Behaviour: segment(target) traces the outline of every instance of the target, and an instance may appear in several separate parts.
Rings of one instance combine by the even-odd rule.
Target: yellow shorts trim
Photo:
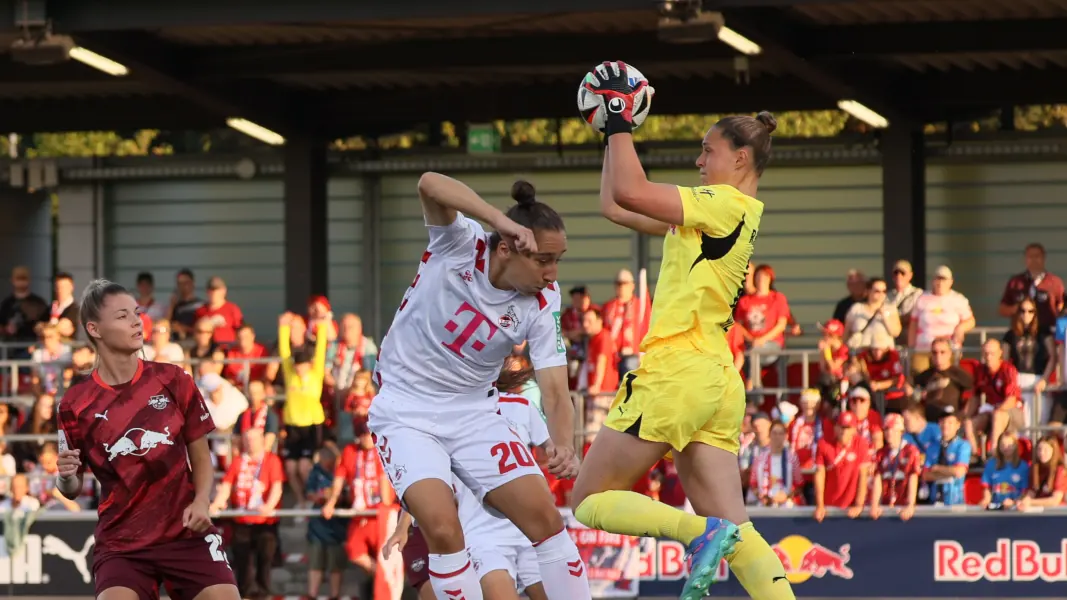
[[[739,373],[732,364],[724,365],[721,360],[699,351],[684,339],[651,348],[643,357],[639,368],[626,374],[603,425],[617,431],[635,433],[643,440],[668,443],[675,451],[682,451],[689,443],[699,442],[737,454],[746,400],[744,385]]]

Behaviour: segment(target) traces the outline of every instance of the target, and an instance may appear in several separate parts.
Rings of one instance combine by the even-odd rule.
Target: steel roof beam
[[[865,24],[841,26],[823,26],[806,29],[803,39],[795,40],[805,56],[811,59],[832,58],[846,60],[869,58],[881,58],[898,55],[952,53],[982,53],[1067,50],[1067,19],[1035,19],[1012,21],[939,22],[887,24]]]

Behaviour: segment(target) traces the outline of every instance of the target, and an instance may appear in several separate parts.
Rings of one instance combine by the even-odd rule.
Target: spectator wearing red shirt
[[[651,301],[647,294],[643,298],[634,296],[635,284],[633,273],[626,269],[621,269],[617,275],[615,282],[615,297],[604,304],[602,314],[605,327],[610,331],[617,350],[620,364],[617,369],[621,372],[627,372],[636,368],[640,345],[648,330],[652,309]]]
[[[1029,488],[1019,502],[1019,507],[1024,510],[1032,506],[1053,507],[1062,505],[1067,494],[1067,470],[1064,466],[1064,453],[1059,440],[1055,434],[1047,434],[1038,441],[1035,454],[1036,458],[1030,470],[1031,480]]]
[[[908,396],[906,386],[906,379],[899,354],[894,348],[894,340],[886,335],[876,335],[870,348],[863,350],[859,356],[860,365],[873,394],[882,394],[884,399],[884,409],[886,413],[901,413],[907,404]]]
[[[1041,243],[1030,243],[1024,250],[1026,271],[1010,278],[1005,287],[999,306],[999,313],[1002,317],[1011,318],[1016,312],[1021,301],[1028,298],[1035,301],[1038,311],[1037,315],[1040,328],[1044,331],[1053,331],[1056,319],[1064,305],[1065,295],[1065,287],[1061,278],[1045,271],[1046,251]]]
[[[234,554],[233,568],[242,598],[270,596],[271,569],[277,545],[276,525],[280,519],[271,516],[282,500],[284,477],[282,463],[279,457],[266,449],[262,430],[252,428],[245,431],[241,442],[245,452],[231,465],[218,487],[212,507],[213,512],[225,510],[228,506],[234,510],[260,513],[256,516],[235,517],[231,547]]]
[[[346,486],[350,489],[353,500],[352,509],[358,511],[375,511],[381,506],[391,506],[395,500],[395,493],[386,474],[369,429],[364,425],[356,432],[357,440],[345,447],[335,469],[333,488],[329,499],[323,507],[323,515],[327,520],[332,518],[342,492]],[[377,557],[385,540],[381,537],[377,516],[357,516],[350,521],[346,546],[350,561],[364,569],[368,574],[374,572]]]
[[[734,314],[736,323],[745,339],[753,349],[764,349],[771,351],[784,348],[785,341],[784,333],[788,322],[790,311],[785,295],[773,289],[775,275],[771,265],[760,265],[755,270],[753,278],[756,292],[740,297]],[[776,355],[760,361],[766,366],[777,360]]]
[[[307,333],[309,342],[314,342],[319,323],[324,322],[329,323],[328,331],[328,340],[332,342],[337,339],[339,332],[339,327],[337,322],[333,317],[332,307],[327,297],[322,295],[311,296],[308,302],[308,328]]]
[[[227,351],[226,358],[233,361],[240,361],[248,358],[253,360],[267,358],[270,354],[266,347],[256,341],[255,332],[250,324],[245,323],[238,327],[236,335],[237,343]],[[277,363],[269,365],[263,362],[244,363],[240,362],[233,362],[225,365],[223,375],[234,384],[242,386],[253,380],[271,380],[276,373],[269,373],[269,367],[274,367],[273,371],[277,372]]]
[[[617,353],[615,343],[610,331],[605,329],[603,318],[600,312],[594,309],[586,311],[583,317],[583,327],[588,338],[587,355],[582,367],[579,386],[584,387],[596,403],[596,396],[603,394],[610,394],[612,398],[604,398],[603,405],[609,405],[619,384],[619,373],[615,359]]]
[[[860,514],[865,503],[868,489],[868,474],[870,465],[869,448],[865,439],[857,433],[857,419],[851,412],[845,411],[838,416],[836,431],[836,443],[832,443],[824,439],[819,442],[816,455],[815,494],[816,506],[814,517],[819,523],[825,518],[827,506],[847,508],[849,518],[856,518]]]
[[[750,471],[749,492],[751,504],[778,507],[792,507],[796,496],[803,484],[803,478],[800,464],[797,454],[788,446],[786,426],[778,421],[771,426],[769,446],[760,450],[754,455]]]
[[[202,320],[207,319],[213,323],[213,341],[217,344],[232,344],[236,339],[236,331],[243,323],[243,314],[237,305],[227,300],[227,287],[222,277],[214,276],[209,279],[207,286],[208,301],[196,311],[194,318],[198,325]]]
[[[570,291],[571,304],[562,311],[560,319],[561,333],[573,344],[580,342],[585,336],[583,321],[584,314],[590,310],[597,310],[601,308],[593,303],[585,285],[574,286]]]
[[[734,323],[726,334],[726,339],[734,360],[734,365],[739,371],[744,379],[746,375],[744,371],[745,353],[745,341],[744,334],[741,327]],[[747,386],[750,391],[751,386]]]
[[[985,402],[974,416],[966,423],[968,440],[973,440],[976,431],[988,432],[992,447],[996,447],[1000,435],[1011,425],[1014,430],[1022,427],[1024,420],[1022,415],[1017,370],[1010,362],[1003,360],[1003,349],[999,340],[989,339],[982,347],[984,364],[979,367],[975,381],[975,393],[984,395]],[[977,397],[972,399],[971,403],[977,402]]]
[[[919,479],[922,469],[922,455],[918,447],[903,441],[905,426],[903,417],[897,414],[889,414],[885,421],[885,445],[876,454],[874,464],[875,473],[873,479],[870,515],[872,519],[878,519],[883,512],[882,506],[897,508],[901,520],[909,520],[914,514],[918,492]]]
[[[857,432],[867,443],[872,455],[884,445],[884,434],[881,414],[877,411],[871,409],[872,400],[870,391],[863,383],[854,387],[849,391],[848,400],[849,409],[856,418]]]
[[[346,396],[343,410],[351,415],[354,431],[357,431],[368,422],[369,412],[376,390],[373,384],[371,371],[361,370],[356,372]]]

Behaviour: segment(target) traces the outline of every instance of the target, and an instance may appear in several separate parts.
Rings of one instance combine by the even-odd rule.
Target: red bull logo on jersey
[[[853,570],[847,566],[850,561],[850,544],[843,544],[835,550],[798,535],[791,535],[779,541],[772,549],[782,562],[789,582],[793,584],[800,584],[813,577],[821,578],[831,576],[846,579],[852,579],[854,575]]]
[[[104,448],[108,455],[109,462],[120,456],[143,456],[160,445],[174,445],[170,437],[169,427],[165,427],[163,433],[137,428],[132,428],[128,430],[117,440],[113,444],[103,443]]]
[[[939,540],[934,542],[934,580],[940,582],[975,582],[983,580],[993,582],[1063,582],[1067,581],[1067,538],[1061,540],[1059,549],[1053,552],[1044,552],[1036,541],[1001,538],[996,541],[995,551],[985,554],[965,550],[961,544],[954,540]]]

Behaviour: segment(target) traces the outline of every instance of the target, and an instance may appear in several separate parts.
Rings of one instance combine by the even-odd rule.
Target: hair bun
[[[768,134],[773,133],[777,127],[777,121],[773,114],[767,111],[761,111],[755,118],[766,127]]]
[[[533,185],[527,181],[523,180],[518,180],[513,185],[511,191],[512,198],[521,205],[527,205],[536,203],[535,189]]]

